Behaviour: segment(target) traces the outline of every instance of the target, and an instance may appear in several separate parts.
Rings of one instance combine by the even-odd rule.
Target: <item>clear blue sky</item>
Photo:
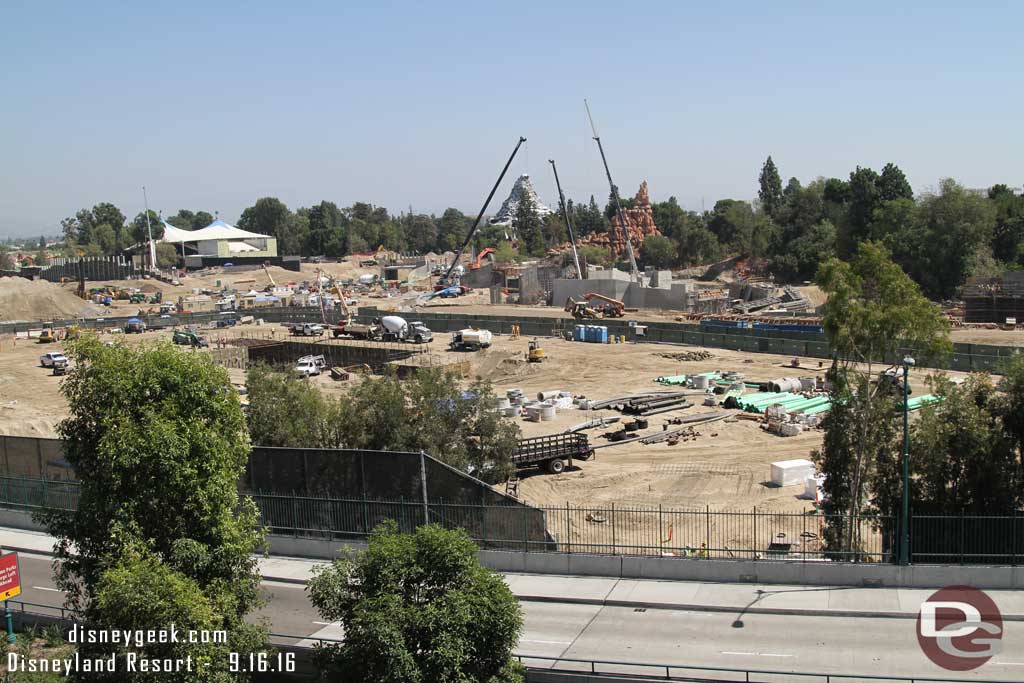
[[[606,199],[607,188],[585,117],[582,98],[589,97],[617,184],[630,195],[645,178],[655,200],[674,195],[690,209],[723,197],[753,198],[761,162],[771,153],[784,177],[846,176],[857,164],[877,168],[894,160],[920,192],[950,175],[970,187],[1024,183],[1023,4],[946,2],[822,3],[593,2],[417,3],[368,2],[250,3],[29,2],[7,0],[0,9],[0,235],[55,234],[61,218],[98,201],[114,201],[130,218],[142,209],[141,185],[148,188],[150,206],[169,215],[181,208],[218,211],[230,222],[259,196],[276,195],[294,209],[324,199],[438,213],[450,205],[475,214],[519,135],[529,139],[491,207],[493,212],[518,173],[530,173],[543,200],[554,205],[556,194],[547,158],[554,157],[569,197]]]

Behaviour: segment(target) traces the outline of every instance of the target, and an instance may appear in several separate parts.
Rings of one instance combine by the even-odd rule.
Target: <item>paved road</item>
[[[917,645],[914,620],[890,618],[748,614],[666,609],[650,609],[543,602],[522,602],[526,626],[517,651],[526,655],[787,671],[954,677],[952,673],[937,668],[922,655]],[[268,603],[254,617],[266,619],[273,633],[330,638],[340,638],[340,627],[323,623],[311,606],[302,585],[265,580],[262,591]],[[973,672],[956,675],[965,678],[1024,681],[1024,621],[1006,622],[1003,654]],[[49,557],[21,553],[25,601],[59,606],[63,596],[54,590]],[[543,660],[527,661],[545,667]]]

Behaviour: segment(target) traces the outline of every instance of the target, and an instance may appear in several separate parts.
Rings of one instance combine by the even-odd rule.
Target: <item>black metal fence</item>
[[[536,508],[519,504],[491,505],[450,503],[434,500],[386,500],[352,499],[256,492],[251,495],[261,514],[261,520],[273,534],[315,538],[362,539],[384,520],[394,520],[404,532],[428,522],[463,529],[484,548],[545,552],[801,561],[893,562],[896,554],[896,524],[886,516],[860,516],[853,519],[855,549],[830,548],[825,544],[826,528],[833,523],[849,530],[849,516],[826,516],[813,509],[798,513],[752,509],[744,511],[685,510],[662,507],[615,506],[604,507],[552,506]],[[953,516],[925,515],[912,517],[911,561],[920,564],[970,564],[1017,565],[1024,554],[1024,515],[994,516]],[[30,511],[44,508],[73,509],[78,505],[78,483],[16,477],[0,477],[0,506]],[[542,515],[547,533],[537,533],[538,512]]]

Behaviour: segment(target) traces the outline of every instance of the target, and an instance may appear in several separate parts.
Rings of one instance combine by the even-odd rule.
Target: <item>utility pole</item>
[[[150,270],[156,270],[156,262],[155,245],[153,241],[148,206],[148,200],[145,186],[142,186],[142,189],[144,197],[144,205],[147,227],[150,261]]]
[[[560,206],[567,228],[570,238],[574,262],[578,279],[585,279],[584,273],[581,267],[570,216],[569,216],[566,203],[557,172],[557,168],[553,159],[548,159],[552,167],[559,195]]]
[[[909,368],[915,364],[914,359],[908,355],[903,358],[903,398],[904,402],[903,423],[902,481],[902,499],[901,534],[899,560],[899,565],[906,566],[910,564],[910,557],[909,550],[910,542],[909,467],[909,431],[908,427],[909,419],[909,384],[908,380]]]
[[[584,99],[585,105],[594,139],[597,143],[609,184],[617,215],[624,238],[631,269],[631,275],[640,287],[644,285],[638,269],[629,235],[625,218],[620,202],[617,188],[612,179],[601,141],[592,118],[588,102]]]

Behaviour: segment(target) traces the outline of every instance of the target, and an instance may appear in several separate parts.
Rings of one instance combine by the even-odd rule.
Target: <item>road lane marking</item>
[[[727,651],[720,651],[720,654],[726,655],[745,656],[753,656],[776,657],[785,658],[795,656],[791,654],[767,653],[755,652]]]
[[[35,586],[31,587],[34,589],[53,592],[58,592],[62,593],[65,592],[59,589],[47,587],[37,586]]]

